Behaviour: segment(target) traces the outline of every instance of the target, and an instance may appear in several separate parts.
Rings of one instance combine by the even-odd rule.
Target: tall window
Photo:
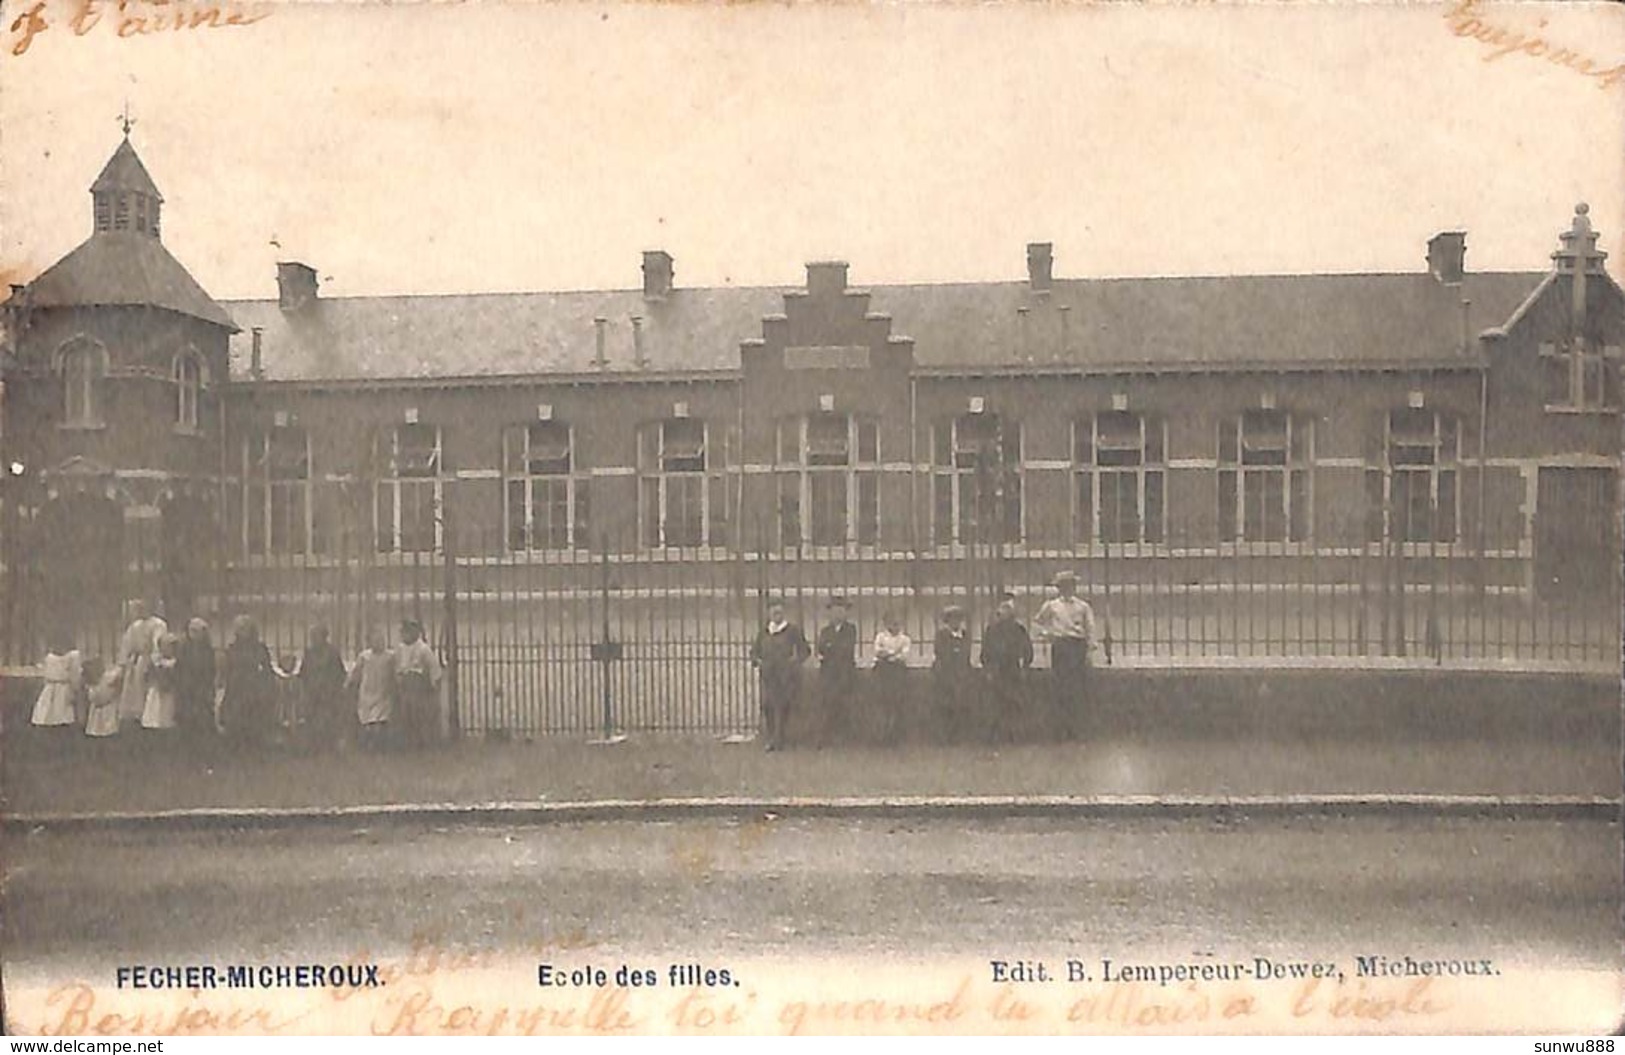
[[[189,351],[176,357],[173,368],[173,377],[176,387],[176,426],[185,431],[197,431],[199,427],[199,407],[202,382],[202,368],[199,358]]]
[[[313,528],[311,455],[308,435],[301,427],[285,426],[254,432],[244,438],[241,482],[241,540],[247,555],[309,553]]]
[[[106,351],[100,345],[88,340],[80,339],[72,342],[62,350],[59,362],[64,388],[64,423],[73,426],[100,426],[103,422],[101,412],[101,390],[107,367]]]
[[[992,413],[969,413],[936,425],[933,446],[933,537],[938,545],[1019,542],[1022,536],[1021,424]]]
[[[824,412],[780,421],[778,435],[780,537],[784,545],[839,546],[849,543],[872,545],[879,541],[879,470],[878,423],[872,419],[842,413]]]
[[[1386,422],[1384,465],[1367,470],[1368,537],[1379,542],[1385,537],[1400,542],[1456,541],[1458,529],[1458,455],[1460,423],[1456,418],[1421,407],[1391,411]]]
[[[708,471],[719,467],[722,459],[712,453],[708,427],[703,420],[684,417],[649,423],[639,431],[640,519],[644,546],[701,546],[721,543],[726,529],[727,481],[723,474],[708,475]]]
[[[1225,541],[1240,539],[1248,542],[1303,541],[1310,536],[1310,504],[1311,422],[1279,410],[1249,410],[1240,416],[1220,423],[1218,439],[1218,517],[1220,538]]]
[[[104,191],[95,193],[93,197],[94,211],[94,223],[96,231],[106,231],[111,229],[113,208],[112,195]]]
[[[1547,377],[1546,404],[1550,409],[1613,411],[1621,408],[1620,377],[1621,348],[1582,338],[1577,338],[1558,344],[1541,345],[1540,354]]]
[[[1074,483],[1074,536],[1079,542],[1100,541],[1113,543],[1160,542],[1165,536],[1164,511],[1165,475],[1165,424],[1161,420],[1126,411],[1108,411],[1074,422],[1073,445]]]
[[[589,494],[586,477],[578,476],[573,451],[573,430],[566,422],[548,420],[510,428],[505,433],[504,475],[505,513],[509,548],[513,551],[585,548],[589,545]]]
[[[443,469],[441,430],[433,424],[407,423],[396,427],[380,440],[374,461],[385,473],[377,482],[375,496],[375,532],[378,552],[432,552],[438,546]]]

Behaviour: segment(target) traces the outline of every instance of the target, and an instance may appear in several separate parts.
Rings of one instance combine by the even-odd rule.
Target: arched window
[[[938,545],[1019,542],[1022,536],[1021,424],[989,412],[964,414],[935,425],[932,483],[933,537]]]
[[[702,418],[673,417],[643,425],[639,432],[640,518],[643,544],[648,547],[695,547],[720,544],[726,535],[727,479],[720,471],[725,463],[713,431]]]
[[[511,551],[587,548],[589,544],[589,492],[587,475],[578,471],[573,430],[567,422],[543,420],[505,430],[504,476],[505,518],[509,547]]]
[[[103,423],[101,411],[101,389],[107,366],[106,352],[99,344],[85,339],[72,341],[62,349],[59,359],[59,368],[63,380],[64,406],[64,423],[70,426],[85,427],[100,427]]]
[[[201,361],[195,353],[187,352],[176,356],[173,367],[173,378],[176,388],[176,427],[183,431],[194,432],[199,429],[199,408],[203,374]]]
[[[1427,542],[1456,542],[1459,518],[1458,459],[1460,423],[1456,417],[1430,409],[1411,407],[1393,410],[1386,417],[1383,463],[1366,470],[1368,536],[1372,541]]]
[[[781,420],[778,429],[779,503],[780,540],[786,546],[811,546],[876,545],[879,540],[879,428],[876,420],[839,412],[825,411]]]
[[[1272,409],[1256,409],[1220,423],[1218,439],[1218,512],[1219,536],[1222,541],[1244,540],[1249,542],[1304,541],[1310,536],[1310,485],[1311,437],[1312,421]]]
[[[1074,422],[1074,537],[1081,542],[1100,541],[1112,543],[1161,542],[1165,536],[1164,514],[1165,456],[1165,422],[1142,414],[1116,410],[1093,415]]]

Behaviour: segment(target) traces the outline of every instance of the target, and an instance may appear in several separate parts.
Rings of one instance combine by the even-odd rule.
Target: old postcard
[[[1621,1018],[1621,349],[1625,347],[1625,9],[1607,4],[787,5],[5,0],[0,32],[0,702],[3,706],[4,1029],[13,1035],[288,1034],[1611,1033]]]

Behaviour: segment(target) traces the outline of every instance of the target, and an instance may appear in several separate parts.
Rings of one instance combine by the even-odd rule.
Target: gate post
[[[590,741],[594,745],[604,746],[622,743],[628,738],[624,735],[616,735],[614,730],[611,673],[613,663],[622,656],[622,645],[612,640],[609,609],[610,589],[610,565],[607,535],[600,532],[601,566],[600,589],[602,611],[601,638],[591,647],[592,656],[601,666],[601,701],[602,733],[601,738]]]
[[[460,707],[456,564],[455,533],[447,505],[442,511],[443,587],[442,655],[444,667],[443,680],[447,703],[446,710],[446,729],[453,736],[460,735]]]

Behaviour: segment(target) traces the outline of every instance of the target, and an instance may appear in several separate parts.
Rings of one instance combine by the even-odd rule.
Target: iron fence
[[[769,598],[780,598],[812,637],[833,594],[849,597],[866,666],[879,620],[892,614],[915,641],[913,664],[929,666],[938,614],[949,603],[967,608],[974,644],[1001,594],[1013,594],[1022,618],[1031,619],[1058,571],[1073,570],[1097,614],[1100,663],[1123,666],[1206,664],[1516,666],[1618,671],[1621,660],[1618,561],[1597,556],[1593,575],[1544,582],[1530,544],[1485,548],[1453,542],[1371,542],[1338,547],[1291,541],[1218,543],[1193,533],[1169,531],[1155,544],[1096,543],[1057,550],[995,544],[895,552],[868,547],[774,547],[759,523],[741,547],[642,549],[634,536],[602,534],[584,549],[510,552],[501,534],[445,528],[439,552],[379,553],[370,539],[337,534],[323,556],[276,554],[206,565],[183,590],[143,546],[124,556],[112,594],[64,621],[48,580],[9,568],[3,643],[8,665],[37,663],[49,626],[65,626],[81,649],[112,657],[122,619],[117,598],[164,599],[173,623],[197,612],[223,628],[239,612],[255,616],[274,655],[293,660],[313,624],[324,623],[347,657],[361,649],[369,628],[420,620],[446,662],[453,725],[464,733],[523,736],[653,731],[736,736],[756,727],[756,683],[745,657]],[[1509,523],[1487,538],[1522,539],[1521,524]],[[1049,664],[1041,641],[1035,665]]]

